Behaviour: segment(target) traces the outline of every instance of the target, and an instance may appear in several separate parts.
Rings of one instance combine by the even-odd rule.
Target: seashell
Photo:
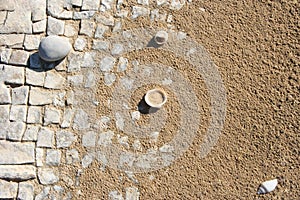
[[[165,31],[158,31],[155,36],[154,39],[154,40],[158,45],[162,45],[166,43],[168,39],[168,33]]]
[[[269,180],[262,183],[261,184],[259,188],[258,189],[257,194],[265,194],[273,191],[273,189],[274,191],[278,183],[278,180],[276,179],[272,179],[274,180]]]
[[[160,108],[166,103],[167,99],[167,94],[161,89],[154,89],[147,91],[147,92],[145,96],[145,102],[151,107],[156,108]]]

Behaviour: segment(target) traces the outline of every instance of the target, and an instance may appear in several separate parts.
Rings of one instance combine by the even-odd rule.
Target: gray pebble
[[[53,35],[54,36],[49,36],[41,40],[39,47],[39,55],[43,60],[51,62],[57,61],[65,57],[70,51],[71,50],[71,46],[69,42],[65,39],[61,37]]]

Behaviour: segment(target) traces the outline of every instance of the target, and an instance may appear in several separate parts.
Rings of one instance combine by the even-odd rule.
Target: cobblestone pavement
[[[153,3],[147,0],[137,0],[136,5],[125,9],[121,0],[53,0],[0,0],[0,51],[1,55],[0,72],[0,192],[0,198],[15,198],[27,200],[34,199],[72,199],[73,194],[65,187],[58,184],[59,180],[65,180],[69,178],[69,184],[76,184],[76,177],[62,177],[58,168],[62,163],[69,164],[79,163],[83,167],[78,170],[78,174],[96,158],[101,156],[90,153],[83,155],[74,147],[74,143],[81,144],[86,148],[91,148],[98,144],[109,143],[114,133],[109,130],[105,130],[105,125],[111,118],[104,116],[94,123],[89,117],[90,111],[81,106],[81,99],[89,89],[93,88],[99,80],[98,75],[104,77],[103,85],[110,86],[116,81],[115,71],[122,72],[126,70],[127,65],[133,62],[121,56],[125,49],[122,43],[114,43],[106,36],[107,32],[123,35],[127,33],[121,31],[123,23],[123,18],[128,17],[133,21],[141,16],[147,16],[148,20],[158,20],[172,28],[172,15],[160,12],[159,7],[166,4],[172,9],[177,10],[189,2],[173,0],[158,0]],[[37,53],[41,39],[49,35],[57,35],[68,38],[73,47],[66,59],[59,63],[47,63],[42,61]],[[139,199],[139,188],[130,187],[124,189],[125,193],[121,194],[117,191],[110,191],[109,196],[112,199]],[[98,138],[91,128],[98,123],[104,126],[102,135]],[[96,107],[98,103],[96,98],[91,96],[90,108]],[[126,138],[120,138],[121,142],[126,143]],[[77,135],[78,131],[83,131],[82,136]],[[131,83],[124,80],[129,88]],[[133,119],[139,118],[135,112]],[[121,118],[118,126],[123,126]],[[139,145],[137,140],[135,146]]]

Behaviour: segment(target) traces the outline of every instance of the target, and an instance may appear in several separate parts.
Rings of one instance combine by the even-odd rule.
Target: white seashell
[[[168,38],[168,33],[165,31],[158,31],[155,36],[154,38],[155,42],[159,45],[165,44],[167,42]]]
[[[272,179],[274,180],[269,180],[262,183],[258,189],[257,194],[265,194],[273,191],[273,189],[274,191],[278,183],[278,180],[276,179]]]
[[[165,104],[167,100],[167,96],[166,92],[165,92],[161,89],[156,88],[148,91],[147,92],[144,98],[146,103],[151,107],[156,108],[160,108]]]

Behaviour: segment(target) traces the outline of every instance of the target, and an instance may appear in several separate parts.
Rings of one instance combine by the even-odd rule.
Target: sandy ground
[[[217,144],[206,158],[200,159],[197,153],[203,135],[208,127],[209,113],[209,102],[205,101],[207,94],[203,80],[187,63],[175,58],[165,56],[164,62],[186,73],[194,88],[203,88],[197,92],[199,100],[202,104],[203,111],[201,127],[193,144],[186,153],[169,167],[154,172],[134,175],[139,183],[135,184],[124,173],[108,168],[103,172],[99,170],[100,164],[96,162],[89,167],[81,177],[82,183],[80,187],[82,199],[106,199],[109,191],[132,186],[138,187],[140,191],[140,199],[298,199],[300,195],[300,137],[299,133],[300,125],[300,108],[299,104],[300,82],[299,28],[300,24],[300,4],[298,0],[280,1],[220,1],[216,0],[206,1],[195,0],[191,5],[173,13],[177,29],[187,32],[189,36],[205,47],[222,76],[227,92],[227,112],[225,125]],[[262,181],[280,177],[281,182],[275,192],[261,196],[256,195],[257,188]],[[141,63],[148,62],[160,55],[158,51],[147,50],[143,52],[145,56],[141,60],[136,53],[129,54],[128,58],[137,58]],[[126,28],[145,26],[162,26],[158,24],[150,24],[149,20],[142,19],[137,22],[127,22]],[[167,125],[166,132],[172,133],[176,128],[176,116]],[[170,112],[179,112],[176,99],[165,108]],[[167,133],[160,142],[168,141],[172,135]],[[144,93],[149,88],[141,88],[136,94]],[[105,91],[103,95],[108,96],[111,91]],[[138,101],[134,98],[133,103]]]

